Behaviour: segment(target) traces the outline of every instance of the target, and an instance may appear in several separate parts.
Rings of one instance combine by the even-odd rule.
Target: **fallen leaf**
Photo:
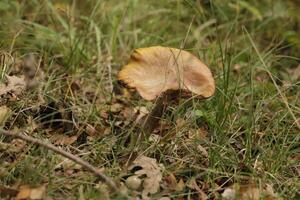
[[[15,200],[19,200],[28,199],[30,197],[31,189],[28,185],[22,185],[24,186],[20,186],[20,190],[15,199]]]
[[[77,135],[71,136],[66,135],[62,134],[56,134],[51,137],[51,141],[56,145],[70,145],[74,143],[77,139],[78,137]]]
[[[156,159],[151,158],[144,156],[140,156],[132,163],[134,164],[129,167],[129,170],[138,167],[142,169],[135,171],[135,175],[143,180],[143,185],[142,183],[143,188],[142,193],[142,199],[146,200],[149,199],[149,194],[154,194],[158,191],[160,187],[160,183],[162,179],[162,170],[160,166],[157,163]],[[145,175],[145,178],[141,178],[144,177]]]
[[[38,200],[43,199],[44,195],[45,197],[46,189],[46,184],[43,185],[39,187],[31,188],[30,186],[26,185],[24,185],[20,186],[19,192],[15,198],[15,200],[25,200],[23,199]]]
[[[208,198],[208,197],[205,193],[198,185],[195,178],[194,177],[192,178],[188,181],[187,186],[191,189],[196,190],[198,192],[198,196],[199,200],[207,200]]]
[[[197,129],[199,130],[194,129],[190,129],[188,133],[188,137],[191,139],[195,139],[206,140],[207,138],[208,133],[206,129],[202,128]]]
[[[271,185],[267,184],[266,183],[266,187],[262,188],[258,188],[254,183],[251,183],[247,185],[243,185],[235,184],[228,188],[226,188],[222,194],[223,199],[228,200],[261,200],[259,199],[271,200],[280,199],[278,198],[277,198]]]
[[[43,185],[37,188],[32,188],[30,194],[30,199],[34,200],[35,198],[35,200],[42,199],[45,194],[46,190],[46,185]]]
[[[25,89],[26,88],[26,84],[23,76],[19,77],[15,76],[10,76],[6,75],[6,83],[4,83],[0,84],[0,96],[4,96],[10,94],[8,95],[14,96],[12,95],[19,96],[20,96]]]
[[[175,178],[174,174],[170,173],[169,175],[164,178],[164,180],[168,189],[172,190],[176,190],[177,183],[176,176]]]
[[[201,154],[203,156],[206,158],[208,158],[208,156],[209,156],[207,151],[203,146],[199,145],[198,144],[197,149]]]
[[[121,112],[122,116],[128,120],[131,120],[134,116],[134,112],[132,108],[130,107],[125,107]]]
[[[173,175],[175,174],[170,173],[169,175],[164,178],[164,180],[168,189],[170,190],[177,191],[182,191],[184,189],[185,185],[182,179],[180,179],[177,183],[177,180],[175,176]]]

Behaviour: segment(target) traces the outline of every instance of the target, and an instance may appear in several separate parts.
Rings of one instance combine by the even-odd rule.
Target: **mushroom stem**
[[[173,91],[165,91],[156,101],[154,107],[147,116],[142,126],[142,129],[145,135],[150,135],[154,130],[157,127],[158,123],[166,108],[166,107],[169,103],[174,97],[177,93]]]

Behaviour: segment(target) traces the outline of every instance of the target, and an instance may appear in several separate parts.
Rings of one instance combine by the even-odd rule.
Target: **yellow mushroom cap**
[[[154,46],[152,47],[136,49],[131,56],[129,63],[122,68],[118,75],[118,79],[124,82],[130,87],[135,88],[142,97],[147,100],[152,100],[159,96],[162,93],[168,90],[187,90],[202,97],[207,98],[213,95],[215,90],[215,83],[210,69],[195,56],[186,51],[174,48],[158,46]]]

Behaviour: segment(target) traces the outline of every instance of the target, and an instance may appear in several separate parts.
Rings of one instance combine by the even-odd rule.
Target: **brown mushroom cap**
[[[183,50],[168,47],[156,46],[136,49],[131,56],[129,63],[119,72],[118,77],[119,79],[131,87],[136,89],[143,98],[147,100],[152,100],[154,99],[167,90],[188,90],[195,94],[205,98],[212,96],[215,90],[215,83],[210,69],[195,56],[188,52]]]

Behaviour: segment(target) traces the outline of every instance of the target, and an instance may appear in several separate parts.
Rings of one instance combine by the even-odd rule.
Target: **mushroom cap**
[[[130,87],[135,88],[142,97],[147,100],[152,100],[159,96],[164,92],[168,90],[186,90],[202,97],[207,98],[213,95],[215,90],[215,83],[210,69],[195,56],[186,51],[174,48],[158,46],[154,46],[152,47],[136,49],[132,54],[129,63],[122,68],[118,75],[118,79],[124,82]]]

